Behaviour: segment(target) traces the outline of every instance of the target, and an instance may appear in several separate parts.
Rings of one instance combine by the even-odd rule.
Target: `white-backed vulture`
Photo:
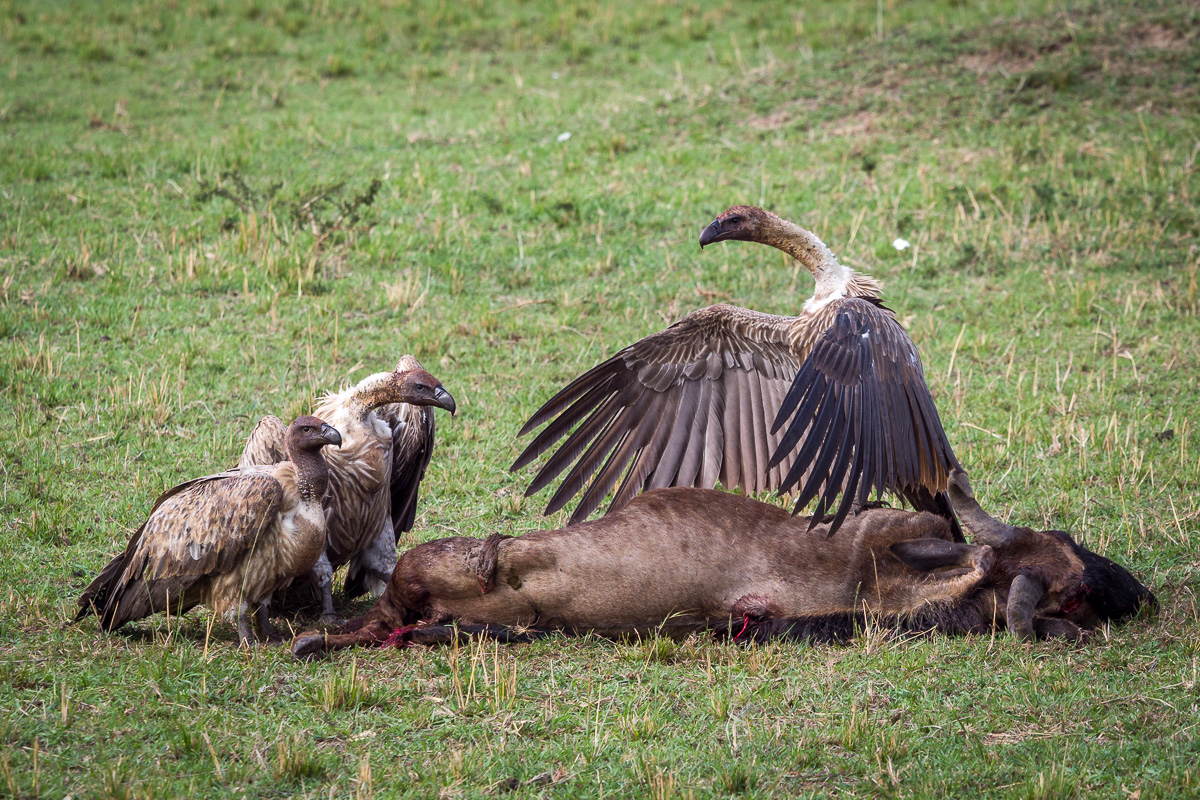
[[[95,612],[103,629],[111,631],[131,621],[164,611],[180,614],[201,603],[218,615],[235,615],[241,643],[249,644],[252,639],[246,612],[253,606],[260,636],[267,638],[271,633],[268,611],[271,595],[294,578],[307,573],[317,561],[325,541],[325,517],[321,502],[328,488],[329,472],[320,448],[341,443],[339,431],[314,416],[300,416],[285,430],[284,447],[290,460],[269,466],[250,466],[187,481],[163,493],[122,554],[115,556],[81,595],[75,622]]]
[[[814,276],[816,289],[797,316],[777,316],[728,305],[716,305],[693,312],[667,329],[638,341],[573,381],[538,410],[519,432],[523,436],[548,423],[512,465],[519,470],[567,437],[533,479],[526,496],[541,490],[571,467],[545,511],[552,514],[587,486],[571,522],[583,521],[616,486],[609,512],[623,506],[640,491],[672,486],[740,488],[750,494],[772,489],[785,493],[800,484],[797,511],[819,496],[812,524],[816,525],[843,495],[828,532],[835,532],[852,508],[864,506],[871,491],[898,494],[918,509],[936,512],[949,519],[956,539],[963,536],[945,494],[949,472],[958,466],[926,384],[917,349],[889,309],[882,305],[880,285],[873,279],[842,265],[814,234],[761,208],[734,205],[702,231],[700,246],[728,240],[752,241],[776,247],[801,262]]]
[[[326,502],[327,544],[310,577],[320,590],[323,616],[327,621],[336,621],[332,597],[333,572],[342,564],[349,564],[344,589],[351,598],[367,591],[377,595],[385,587],[395,563],[397,534],[410,529],[414,523],[418,489],[432,454],[435,430],[432,406],[455,412],[454,398],[409,354],[400,359],[394,372],[372,374],[357,384],[323,398],[314,413],[331,422],[343,433],[343,446],[326,454],[330,469],[330,492]],[[238,465],[270,463],[281,455],[279,432],[282,426],[277,417],[263,417],[247,442]]]

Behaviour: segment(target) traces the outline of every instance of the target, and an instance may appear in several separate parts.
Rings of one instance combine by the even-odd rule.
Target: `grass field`
[[[1193,3],[907,2],[599,2],[239,0],[115,3],[0,0],[0,626],[0,794],[17,797],[474,797],[484,795],[657,798],[828,795],[1172,798],[1200,793],[1200,507],[1200,174],[1200,7]],[[725,206],[760,203],[816,231],[846,263],[876,276],[918,345],[948,434],[987,508],[1016,521],[1077,531],[1082,542],[1132,567],[1160,596],[1160,615],[1105,632],[1084,646],[1017,646],[1004,638],[901,640],[876,632],[850,647],[735,647],[708,642],[563,640],[527,646],[346,653],[320,664],[295,663],[285,648],[238,651],[233,629],[201,612],[104,636],[92,622],[65,628],[79,590],[137,526],[162,488],[232,463],[257,416],[305,411],[319,394],[416,354],[458,399],[459,417],[439,416],[439,441],[410,543],[450,534],[515,533],[551,524],[508,471],[521,421],[560,384],[619,347],[713,301],[793,314],[811,291],[811,279],[775,251],[734,243],[699,252],[698,233]]]

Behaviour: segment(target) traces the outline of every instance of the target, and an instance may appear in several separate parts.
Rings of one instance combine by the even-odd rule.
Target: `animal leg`
[[[895,543],[890,546],[892,553],[910,568],[924,572],[953,567],[976,567],[984,549],[979,546],[964,544],[930,537],[909,540]]]
[[[327,624],[336,624],[339,620],[334,610],[332,595],[332,583],[333,569],[326,552],[322,552],[316,564],[311,570],[311,574],[320,592],[322,605],[322,621]]]
[[[255,614],[255,622],[260,640],[265,641],[269,641],[277,636],[276,632],[269,618],[269,602],[264,602],[258,605]]]
[[[397,561],[395,533],[390,519],[386,519],[378,536],[360,553],[350,561],[344,586],[344,590],[347,596],[356,597],[368,591],[377,598],[385,589]]]
[[[392,632],[392,626],[383,620],[375,620],[350,633],[338,634],[328,634],[318,631],[311,631],[299,634],[294,640],[292,648],[293,655],[298,658],[319,658],[332,651],[357,646],[371,647],[382,645]]]
[[[249,648],[253,647],[256,643],[252,633],[250,623],[246,611],[245,604],[238,608],[236,619],[236,623],[239,636],[239,645]]]

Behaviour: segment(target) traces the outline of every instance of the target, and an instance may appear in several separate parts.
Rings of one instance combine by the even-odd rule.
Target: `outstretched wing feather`
[[[860,298],[846,298],[831,308],[832,322],[814,344],[788,392],[780,414],[790,414],[786,433],[772,458],[773,464],[789,459],[785,449],[802,442],[783,485],[788,489],[797,482],[803,469],[810,469],[797,498],[797,511],[817,498],[814,523],[834,506],[839,494],[843,496],[828,531],[834,532],[854,505],[864,503],[871,493],[894,493],[903,497],[922,496],[917,490],[923,487],[932,504],[945,489],[949,473],[957,465],[926,384],[916,348],[887,308]]]
[[[520,469],[557,446],[530,484],[527,495],[542,490],[570,468],[546,508],[549,514],[583,490],[585,498],[572,516],[574,522],[585,517],[616,487],[613,510],[647,488],[677,485],[712,487],[718,482],[748,491],[778,488],[767,473],[769,423],[799,364],[787,339],[793,318],[763,314],[729,306],[713,306],[691,314],[672,326],[631,345],[570,383],[537,411],[522,428],[522,435],[546,426],[515,460],[512,469]]]

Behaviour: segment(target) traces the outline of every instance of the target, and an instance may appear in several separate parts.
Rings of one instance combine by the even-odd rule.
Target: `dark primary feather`
[[[710,488],[718,482],[753,493],[779,487],[784,469],[768,469],[767,458],[779,439],[767,427],[799,364],[787,341],[791,319],[729,306],[713,306],[693,313],[663,331],[642,339],[574,380],[539,409],[522,428],[522,436],[546,424],[511,467],[517,471],[562,442],[538,472],[525,495],[532,495],[567,473],[545,510],[552,514],[582,490],[584,496],[572,515],[572,523],[584,519],[616,488],[610,512],[648,488],[682,485]]]
[[[751,493],[769,490],[798,491],[797,511],[815,499],[814,524],[832,510],[831,533],[873,494],[895,493],[922,510],[938,511],[951,520],[956,538],[961,532],[941,488],[956,462],[928,391],[916,348],[889,310],[870,298],[838,298],[816,314],[800,318],[772,316],[730,306],[714,306],[695,312],[669,328],[638,341],[567,385],[528,420],[522,435],[546,424],[511,467],[518,470],[557,446],[528,487],[527,497],[562,478],[545,511],[552,514],[583,492],[570,522],[586,519],[614,489],[609,512],[621,507],[640,491],[669,486],[715,487],[716,482]],[[827,327],[806,332],[812,345],[801,364],[791,337],[801,325]]]
[[[420,485],[431,461],[436,430],[433,408],[413,406],[415,414],[404,420],[399,414],[384,416],[393,425],[393,438],[391,488],[391,512],[394,532],[397,536],[412,529],[415,523],[416,511]]]
[[[958,466],[927,388],[916,348],[889,311],[865,299],[849,298],[838,301],[833,324],[819,337],[797,374],[775,424],[787,422],[787,431],[771,462],[778,463],[789,455],[783,447],[800,440],[804,442],[781,489],[786,492],[799,483],[801,470],[811,463],[812,469],[797,498],[797,510],[818,498],[813,525],[834,505],[838,495],[842,495],[830,529],[835,531],[854,506],[865,504],[870,494],[894,493],[919,503],[918,508],[950,509],[942,493],[921,492],[922,487],[945,486],[950,470]],[[955,537],[962,535],[955,522]]]

